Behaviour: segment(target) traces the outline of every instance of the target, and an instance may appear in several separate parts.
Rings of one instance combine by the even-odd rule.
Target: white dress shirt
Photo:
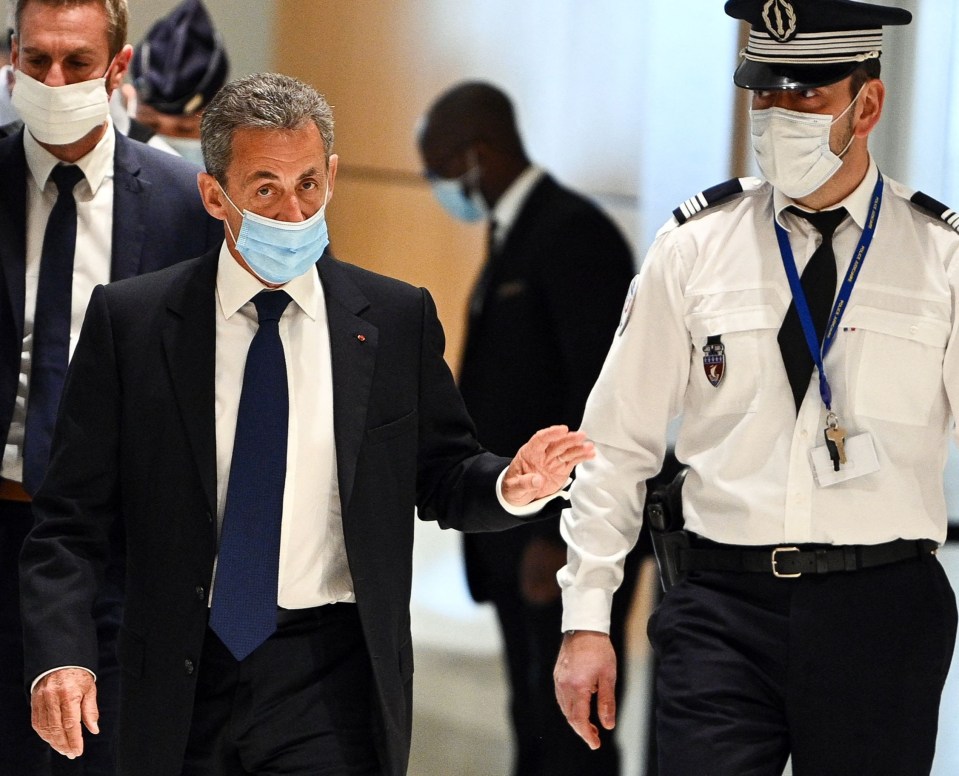
[[[535,165],[529,165],[510,185],[498,200],[491,214],[491,222],[496,226],[492,237],[494,244],[497,248],[501,247],[527,199],[534,188],[545,174],[545,170]]]
[[[622,577],[622,560],[638,538],[646,481],[660,470],[669,420],[682,414],[675,454],[691,467],[682,491],[686,528],[713,541],[742,545],[798,543],[875,544],[900,538],[945,540],[946,522],[943,476],[951,418],[959,402],[959,341],[956,304],[959,297],[959,235],[935,217],[909,204],[910,190],[887,178],[876,233],[825,365],[832,389],[833,405],[849,435],[871,434],[879,460],[879,471],[827,487],[818,487],[809,461],[810,449],[823,444],[826,410],[821,400],[816,369],[797,417],[776,336],[792,297],[775,236],[774,216],[786,227],[800,273],[821,239],[804,219],[782,210],[792,202],[759,180],[748,192],[700,213],[681,226],[672,221],[658,233],[635,285],[635,294],[587,404],[583,428],[597,446],[597,458],[579,467],[561,529],[569,545],[569,563],[558,575],[564,591],[564,629],[608,630],[610,600]],[[863,182],[842,204],[850,213],[833,238],[838,274],[842,280],[862,233],[878,172],[873,162]],[[703,346],[717,334],[725,347],[725,375],[717,387],[705,375]]]
[[[325,299],[318,274],[313,268],[282,287],[293,298],[278,324],[286,361],[290,401],[290,418],[281,535],[278,598],[279,607],[299,609],[355,599],[345,550],[335,456],[331,356]],[[222,525],[246,355],[258,326],[256,310],[250,300],[264,288],[260,282],[237,263],[224,243],[221,249],[216,283],[217,297],[215,395],[217,470],[217,504],[218,524]]]
[[[95,286],[109,282],[111,273],[114,188],[113,184],[115,138],[112,125],[108,122],[107,130],[98,145],[76,163],[86,177],[73,188],[77,207],[77,229],[71,307],[71,338],[69,352],[72,356],[90,297]],[[15,406],[0,469],[0,477],[18,482],[22,481],[22,449],[29,388],[35,312],[40,262],[46,225],[58,195],[57,189],[49,174],[60,161],[42,147],[27,130],[24,134],[24,147],[28,171],[26,183],[26,275],[24,321],[24,337],[22,342],[20,376]]]

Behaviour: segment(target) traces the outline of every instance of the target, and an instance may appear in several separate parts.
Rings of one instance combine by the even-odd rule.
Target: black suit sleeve
[[[67,664],[97,669],[97,636],[91,609],[102,580],[110,546],[109,532],[118,510],[117,467],[120,395],[111,326],[103,287],[96,287],[91,299],[78,343],[66,380],[47,476],[33,503],[35,524],[22,549],[20,567],[25,656],[25,678],[28,686],[41,673]]]

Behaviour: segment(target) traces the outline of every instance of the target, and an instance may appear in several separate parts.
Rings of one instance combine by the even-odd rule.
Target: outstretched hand
[[[572,432],[564,425],[549,427],[536,432],[530,440],[521,447],[507,469],[502,485],[503,497],[514,506],[523,506],[537,499],[552,495],[564,486],[575,466],[595,456],[594,447],[583,432]]]

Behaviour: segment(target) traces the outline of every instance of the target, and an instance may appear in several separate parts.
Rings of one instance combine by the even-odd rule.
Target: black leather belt
[[[709,541],[708,546],[694,547],[679,550],[680,571],[716,571],[769,573],[779,578],[797,578],[805,574],[818,574],[865,569],[918,558],[936,551],[939,545],[933,540],[900,540],[876,545],[859,545],[781,546],[757,548],[716,544]]]

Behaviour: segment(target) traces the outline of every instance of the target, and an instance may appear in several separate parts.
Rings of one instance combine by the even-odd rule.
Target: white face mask
[[[830,132],[833,125],[842,119],[857,101],[862,88],[847,108],[834,119],[830,114],[813,114],[777,108],[750,111],[752,144],[756,159],[763,176],[776,188],[790,198],[798,199],[813,193],[828,181],[842,165],[842,158],[853,142],[854,134],[839,154],[833,153],[830,147]]]
[[[88,133],[105,122],[109,114],[109,106],[105,76],[62,86],[52,87],[34,79],[22,71],[16,70],[12,103],[32,136],[40,142],[52,145],[66,145],[81,139]]]

